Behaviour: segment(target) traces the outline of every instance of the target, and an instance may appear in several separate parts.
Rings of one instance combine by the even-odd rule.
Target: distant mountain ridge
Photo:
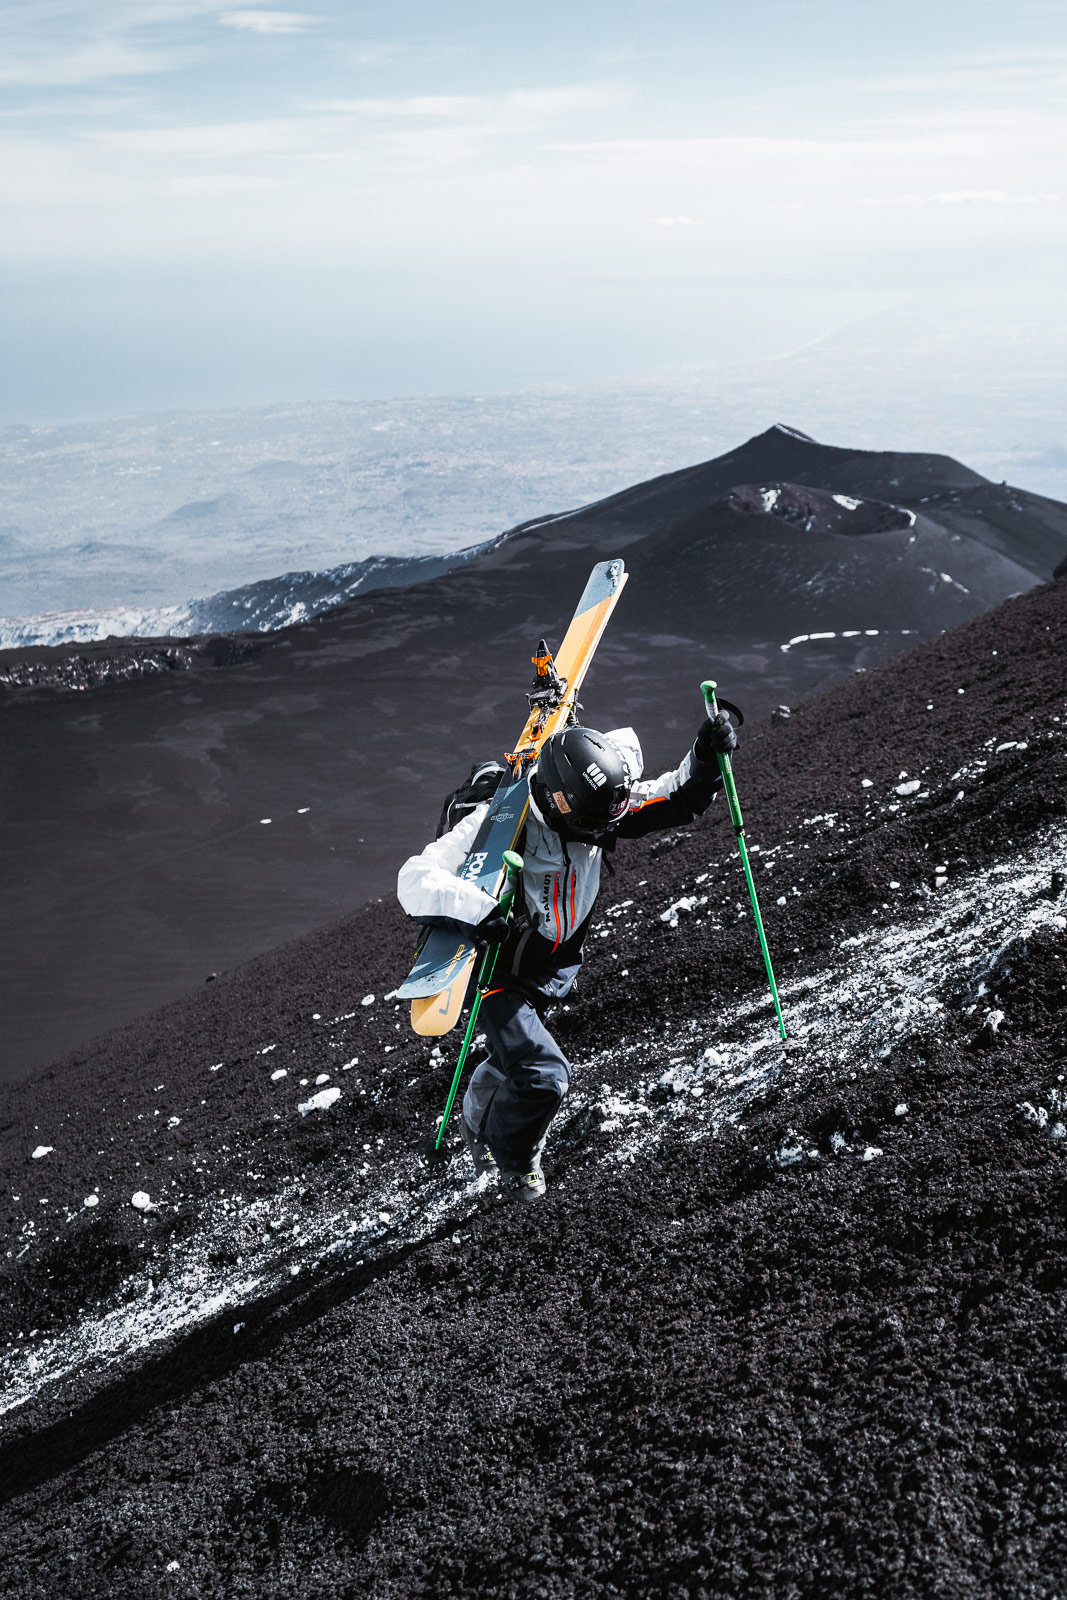
[[[789,482],[795,492],[805,488],[886,505],[899,513],[922,506],[928,519],[1011,560],[1042,580],[1067,553],[1067,507],[1028,492],[993,483],[950,457],[900,452],[859,451],[823,445],[797,430],[778,423],[725,456],[658,477],[576,509],[529,520],[501,534],[453,554],[410,557],[377,556],[321,570],[294,570],[172,607],[52,613],[0,620],[0,650],[88,644],[112,638],[175,640],[246,631],[269,633],[306,621],[372,591],[422,583],[476,559],[538,527],[550,527],[562,521],[590,533],[631,538],[635,519],[646,533],[692,513],[693,505]],[[857,518],[839,516],[834,529],[823,514],[817,518],[821,532],[858,530]],[[219,502],[183,506],[172,516],[191,517]],[[761,507],[745,502],[738,509],[756,511]]]
[[[691,511],[694,501],[723,497],[737,485],[786,480],[793,484],[928,510],[945,526],[996,549],[1045,580],[1067,552],[1067,505],[1030,492],[993,483],[949,456],[925,453],[857,450],[820,444],[796,429],[777,423],[722,457],[649,480],[576,512],[587,526],[621,531],[640,507],[660,525],[665,519]]]
[[[490,540],[451,555],[406,557],[376,556],[321,571],[292,571],[227,590],[178,606],[138,610],[129,608],[101,611],[47,613],[23,618],[0,619],[0,650],[84,644],[115,638],[148,639],[183,639],[244,631],[271,632],[308,619],[363,592],[426,581],[489,550],[496,541]]]

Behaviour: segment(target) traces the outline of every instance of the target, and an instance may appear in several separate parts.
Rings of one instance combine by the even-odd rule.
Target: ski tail
[[[411,1026],[416,1034],[425,1037],[442,1037],[453,1029],[459,1020],[475,962],[475,954],[472,950],[457,968],[452,981],[436,995],[412,998],[410,1006]]]

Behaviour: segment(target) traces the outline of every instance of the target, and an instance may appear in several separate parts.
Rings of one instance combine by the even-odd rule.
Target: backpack
[[[505,766],[496,759],[474,764],[467,779],[445,799],[435,837],[439,838],[454,828],[476,807],[492,798],[506,772]]]

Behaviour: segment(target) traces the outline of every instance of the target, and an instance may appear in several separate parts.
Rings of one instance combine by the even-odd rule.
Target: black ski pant
[[[479,1015],[489,1047],[488,1058],[475,1069],[464,1098],[464,1116],[478,1138],[488,1145],[502,1171],[527,1171],[537,1162],[551,1121],[570,1085],[570,1065],[545,1025],[539,1009],[520,993],[503,989],[490,992],[483,1000]]]

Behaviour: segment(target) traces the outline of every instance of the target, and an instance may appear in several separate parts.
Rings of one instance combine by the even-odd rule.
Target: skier
[[[471,931],[477,945],[501,944],[493,987],[483,999],[480,1015],[489,1053],[472,1075],[461,1107],[461,1132],[478,1174],[496,1169],[508,1197],[528,1203],[546,1194],[540,1158],[550,1123],[569,1087],[571,1066],[545,1025],[547,1009],[571,990],[581,964],[583,938],[598,895],[602,858],[617,842],[687,823],[705,812],[723,782],[715,756],[734,752],[738,740],[725,710],[706,719],[679,768],[642,782],[643,760],[637,735],[629,727],[604,734],[579,726],[568,727],[547,739],[530,774],[528,822],[517,846],[525,861],[515,915],[509,924],[493,897],[458,876],[489,803],[479,804],[454,827],[404,863],[398,876],[398,897],[405,912],[423,925],[458,924]]]

